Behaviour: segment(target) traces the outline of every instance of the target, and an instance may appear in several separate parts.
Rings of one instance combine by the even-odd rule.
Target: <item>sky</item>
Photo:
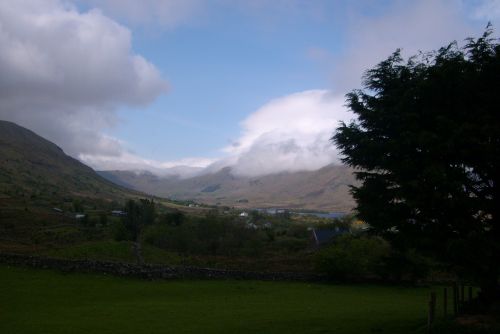
[[[489,20],[493,25],[496,37],[500,18],[500,0],[342,1],[330,0],[73,0],[6,0],[0,2],[0,119],[12,121],[28,128],[59,145],[65,152],[98,170],[147,170],[160,175],[179,174],[185,177],[230,166],[235,174],[253,176],[287,171],[314,170],[339,161],[338,152],[329,139],[340,122],[355,118],[345,107],[345,93],[361,86],[361,75],[400,47],[405,56],[436,49],[455,40],[461,45],[466,37],[480,36]]]

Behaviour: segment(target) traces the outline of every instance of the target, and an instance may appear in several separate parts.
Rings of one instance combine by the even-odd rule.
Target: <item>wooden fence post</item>
[[[433,324],[435,317],[436,296],[436,294],[435,292],[431,292],[431,294],[429,302],[428,321],[427,323],[428,331],[430,332],[432,324]]]
[[[457,316],[458,314],[458,290],[457,283],[454,283],[453,286],[453,304],[454,316]]]
[[[462,283],[460,287],[460,304],[463,309],[463,306],[465,302],[465,287],[463,283]]]
[[[447,304],[448,298],[447,287],[444,287],[443,294],[443,310],[444,316],[446,319],[447,315]]]

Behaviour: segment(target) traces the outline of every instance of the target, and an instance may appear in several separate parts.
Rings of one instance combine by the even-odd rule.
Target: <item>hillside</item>
[[[0,121],[0,251],[17,252],[35,252],[85,241],[89,236],[85,226],[75,219],[76,212],[88,214],[91,222],[95,222],[100,215],[108,213],[113,209],[120,208],[125,199],[140,196],[138,192],[122,188],[101,177],[89,167],[65,154],[59,147],[29,130],[10,122]]]
[[[156,195],[184,200],[189,199],[209,204],[215,204],[240,207],[278,207],[336,211],[350,211],[354,205],[353,199],[349,193],[349,186],[355,182],[351,169],[344,166],[330,165],[316,171],[308,171],[289,173],[282,173],[257,177],[244,177],[232,175],[230,168],[225,168],[215,173],[182,179],[177,177],[159,177],[147,172],[138,173],[127,171],[100,171],[100,175],[118,184]]]
[[[34,253],[63,248],[85,243],[106,240],[113,234],[114,224],[120,221],[120,217],[115,217],[111,214],[112,210],[121,209],[127,199],[134,199],[148,197],[144,193],[122,187],[103,178],[91,168],[64,153],[58,146],[25,128],[7,121],[0,121],[0,251]],[[191,215],[203,215],[207,208],[191,208],[166,201],[160,198],[155,198],[158,211],[177,209]]]
[[[31,131],[13,123],[5,121],[0,121],[0,193],[5,197],[17,198],[22,197],[28,197],[32,199],[39,197],[49,197],[53,199],[71,196],[105,199],[121,199],[130,195],[130,192],[99,176],[94,170],[75,159],[65,154],[61,148]]]

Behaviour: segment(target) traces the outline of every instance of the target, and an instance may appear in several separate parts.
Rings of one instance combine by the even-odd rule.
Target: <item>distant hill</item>
[[[75,159],[65,154],[61,148],[33,132],[14,123],[6,121],[0,121],[0,194],[4,197],[19,198],[17,197],[32,198],[42,197],[55,199],[69,196],[106,199],[119,199],[129,196],[131,192],[120,187],[98,175],[94,170]]]
[[[159,177],[148,172],[114,171],[99,171],[100,175],[118,184],[159,196],[182,200],[193,200],[209,204],[252,208],[261,207],[273,207],[296,208],[331,211],[348,211],[353,208],[354,202],[349,192],[349,185],[353,184],[355,180],[351,169],[344,166],[329,165],[316,171],[286,172],[258,177],[242,177],[233,175],[230,168],[225,168],[215,173],[201,175],[189,178],[169,177]]]

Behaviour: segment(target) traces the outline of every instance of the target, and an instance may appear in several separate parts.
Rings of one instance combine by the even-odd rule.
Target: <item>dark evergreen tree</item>
[[[342,123],[332,138],[342,153],[344,163],[355,168],[360,185],[352,188],[360,218],[369,223],[374,231],[388,238],[397,247],[412,247],[438,256],[455,265],[461,275],[473,275],[480,283],[485,296],[498,296],[498,278],[500,262],[500,165],[500,47],[497,39],[492,38],[492,31],[489,25],[482,37],[476,39],[468,38],[466,46],[459,48],[455,42],[434,52],[417,55],[404,62],[398,50],[364,75],[364,88],[347,94],[347,105],[358,118],[348,124]]]
[[[176,209],[175,210],[165,213],[161,218],[162,222],[168,224],[166,225],[178,226],[182,225],[182,224],[186,219],[185,215],[180,211]]]
[[[142,231],[145,226],[153,224],[155,217],[155,204],[153,200],[142,199],[138,202],[131,200],[127,201],[125,208],[126,215],[122,219],[123,225],[127,230],[133,241],[135,241],[134,250],[139,264],[143,264],[142,252],[141,235]]]

